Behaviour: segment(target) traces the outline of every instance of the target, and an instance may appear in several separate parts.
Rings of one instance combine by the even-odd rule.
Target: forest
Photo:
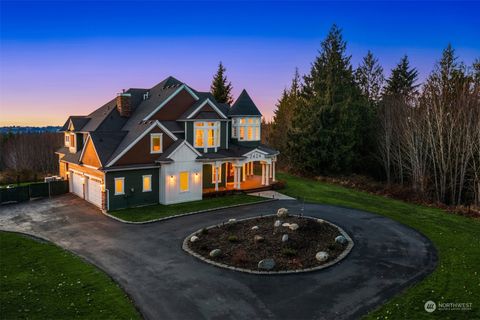
[[[273,121],[263,124],[263,141],[281,151],[279,160],[283,169],[289,172],[312,177],[365,176],[390,186],[399,186],[406,192],[428,202],[450,206],[480,206],[480,60],[476,59],[471,66],[460,61],[451,45],[447,45],[432,64],[434,68],[423,83],[419,82],[417,69],[411,65],[407,55],[402,56],[387,78],[379,60],[369,51],[357,67],[352,66],[351,57],[347,53],[347,44],[339,27],[333,25],[323,42],[308,74],[301,75],[296,71],[289,87],[284,90],[276,106]]]

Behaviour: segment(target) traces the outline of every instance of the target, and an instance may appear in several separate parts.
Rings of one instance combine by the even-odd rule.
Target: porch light
[[[101,192],[105,192],[106,188],[105,184],[101,184]]]
[[[175,179],[174,175],[170,175],[170,184],[173,184],[174,182],[174,177]]]
[[[86,180],[85,177],[82,177],[81,179],[81,183],[84,184],[85,184]]]

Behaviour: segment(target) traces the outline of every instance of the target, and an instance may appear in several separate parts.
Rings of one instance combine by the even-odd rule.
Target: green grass
[[[424,280],[403,292],[366,317],[372,319],[430,319],[434,318],[453,319],[480,319],[480,221],[452,214],[439,209],[411,204],[342,187],[281,173],[277,176],[288,184],[281,192],[300,199],[305,197],[305,201],[355,208],[385,216],[409,226],[419,231],[430,239],[434,244],[438,252],[439,260],[436,270]],[[436,302],[472,303],[472,311],[435,311],[431,315],[424,310],[424,303],[429,300]]]
[[[240,194],[238,195],[230,195],[214,198],[208,198],[203,200],[169,205],[160,205],[162,204],[141,207],[118,210],[109,212],[109,214],[127,221],[138,222],[143,221],[147,221],[171,216],[186,213],[203,210],[211,209],[240,204],[244,204],[266,200],[259,197]]]
[[[137,319],[141,318],[131,302],[118,285],[109,278],[106,274],[72,254],[52,244],[35,240],[19,234],[4,232],[0,232],[0,318],[5,319],[127,319]]]

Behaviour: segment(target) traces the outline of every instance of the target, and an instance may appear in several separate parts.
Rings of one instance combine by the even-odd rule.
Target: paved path
[[[0,207],[0,229],[25,232],[46,238],[98,265],[123,286],[147,319],[345,319],[358,318],[430,273],[436,264],[436,254],[430,242],[420,234],[409,228],[386,218],[369,213],[337,207],[307,204],[305,208],[305,214],[326,219],[338,225],[348,232],[355,242],[352,252],[337,265],[317,272],[294,275],[266,276],[251,275],[218,268],[204,263],[182,251],[181,246],[184,237],[194,231],[230,218],[239,218],[275,212],[278,207],[288,207],[291,212],[299,212],[301,204],[296,201],[279,201],[230,209],[195,215],[144,225],[130,225],[121,223],[105,217],[93,206],[71,195],[67,195],[48,200],[40,200],[27,203]]]
[[[283,200],[294,200],[296,199],[286,195],[285,195],[276,191],[268,190],[269,191],[264,191],[252,193],[249,193],[249,195],[251,195],[265,198]]]

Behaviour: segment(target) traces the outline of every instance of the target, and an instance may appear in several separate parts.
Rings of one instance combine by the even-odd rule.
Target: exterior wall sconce
[[[174,177],[174,175],[170,175],[170,183],[173,184],[174,184],[175,175]]]
[[[105,192],[106,191],[106,187],[105,184],[101,184],[101,192]]]
[[[85,177],[82,177],[81,180],[82,184],[85,184],[86,180]]]

